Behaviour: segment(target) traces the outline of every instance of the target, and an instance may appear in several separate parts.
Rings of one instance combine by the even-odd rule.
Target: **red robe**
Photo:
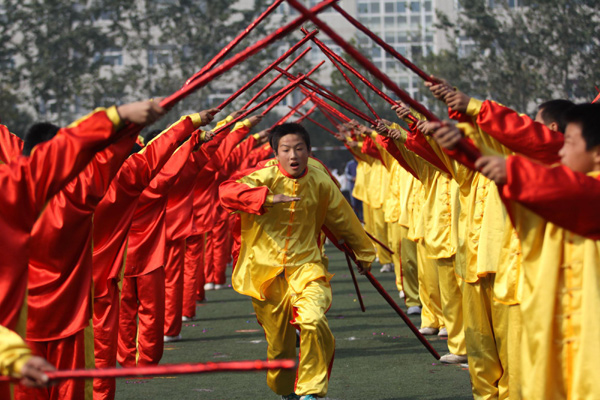
[[[97,151],[119,137],[115,134],[118,121],[115,108],[108,111],[97,111],[70,127],[61,129],[55,138],[34,148],[32,154],[28,157],[21,156],[9,164],[0,165],[0,182],[4,195],[0,197],[0,252],[2,256],[0,260],[0,324],[11,329],[15,329],[27,287],[27,268],[29,257],[29,249],[28,245],[31,229],[48,200],[77,175],[87,164]]]
[[[22,154],[23,142],[21,139],[9,131],[7,127],[3,125],[0,125],[0,163],[7,163],[17,158]]]
[[[93,224],[92,219],[95,208],[106,192],[122,163],[129,154],[136,138],[132,135],[119,141],[96,155],[92,161],[80,175],[57,194],[48,205],[32,230],[29,265],[27,341],[48,341],[67,337],[88,326],[91,315],[90,300],[92,280],[92,240]],[[53,314],[62,316],[59,318],[47,318]]]

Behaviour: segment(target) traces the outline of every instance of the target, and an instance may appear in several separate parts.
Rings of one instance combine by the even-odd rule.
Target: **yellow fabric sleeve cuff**
[[[371,138],[375,140],[377,138],[378,134],[375,130],[371,130],[370,135]]]
[[[470,116],[476,117],[479,113],[482,106],[482,101],[475,98],[471,97],[467,107],[466,114]]]
[[[260,139],[260,135],[257,133],[253,134],[252,137],[254,137],[255,140],[259,140]]]
[[[201,125],[202,121],[200,113],[195,113],[188,116],[192,121],[193,124],[195,128],[197,128]]]
[[[274,200],[274,195],[272,194],[268,194],[265,200],[265,205],[272,205]]]
[[[477,130],[472,124],[465,122],[461,122],[463,123],[458,123],[457,122],[456,127],[462,131],[465,136],[465,137],[469,137],[472,138],[477,136]]]
[[[427,120],[427,118],[422,114],[416,111],[415,109],[411,108],[410,107],[410,111],[411,115],[412,115],[419,120]],[[406,122],[409,124],[413,122],[409,118],[405,118],[405,122]]]
[[[236,123],[233,129],[231,130],[233,131],[237,130],[245,126],[246,127],[251,128],[252,126],[252,125],[249,119],[244,120],[244,121]]]
[[[117,110],[117,106],[112,106],[107,109],[106,110],[106,114],[109,119],[113,124],[116,130],[121,129],[124,125],[124,121],[120,116]]]

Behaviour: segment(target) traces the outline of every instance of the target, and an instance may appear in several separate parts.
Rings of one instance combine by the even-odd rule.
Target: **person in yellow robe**
[[[226,181],[220,187],[220,203],[227,209],[241,214],[240,251],[232,279],[233,289],[251,297],[254,309],[267,338],[269,359],[296,358],[296,328],[300,329],[300,357],[297,371],[278,370],[267,372],[267,382],[270,388],[284,399],[314,399],[326,396],[335,342],[325,315],[332,301],[330,281],[332,275],[327,271],[319,245],[319,236],[323,226],[352,248],[361,266],[359,272],[366,274],[375,258],[374,248],[350,206],[329,175],[308,165],[311,138],[300,124],[285,123],[272,128],[269,140],[279,164],[258,169],[239,179]]]

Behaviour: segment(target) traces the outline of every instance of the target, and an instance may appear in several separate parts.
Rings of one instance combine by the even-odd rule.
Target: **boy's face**
[[[294,177],[299,177],[305,170],[307,166],[309,155],[309,150],[305,142],[301,136],[297,134],[288,134],[280,138],[277,150],[276,158],[284,170],[290,175]]]
[[[597,153],[596,149],[586,150],[586,142],[582,135],[581,125],[578,123],[569,123],[565,130],[565,140],[563,146],[559,152],[559,156],[561,157],[561,163],[573,170],[578,172],[587,173],[595,170],[595,158],[597,157]]]

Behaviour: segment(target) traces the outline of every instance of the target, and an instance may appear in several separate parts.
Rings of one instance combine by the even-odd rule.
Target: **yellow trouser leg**
[[[419,297],[418,268],[416,243],[408,239],[407,240],[408,228],[400,225],[401,241],[401,253],[402,275],[403,289],[405,293],[405,303],[407,307],[420,306],[421,304]]]
[[[327,282],[320,280],[310,282],[300,295],[291,292],[285,278],[278,276],[267,289],[265,295],[267,300],[263,301],[252,299],[257,318],[264,330],[268,346],[267,354],[269,359],[283,359],[296,358],[296,347],[295,326],[290,323],[293,319],[295,324],[301,331],[300,357],[296,375],[292,370],[273,370],[267,372],[267,383],[274,392],[280,395],[288,395],[294,391],[298,394],[315,394],[323,397],[327,393],[328,383],[328,374],[333,357],[335,341],[329,328],[325,313],[331,304],[331,287]]]
[[[463,308],[464,324],[467,352],[474,399],[508,399],[508,353],[507,346],[508,324],[508,306],[497,302],[493,300],[493,287],[495,274],[489,274],[474,283],[464,283],[463,290]]]
[[[512,400],[521,400],[521,370],[520,366],[521,360],[521,343],[522,325],[520,305],[509,305],[508,340],[507,346],[508,348],[508,361],[509,369],[508,373],[509,377],[508,379],[510,398]]]
[[[392,258],[394,266],[394,270],[396,277],[396,285],[399,291],[403,290],[402,284],[402,280],[400,248],[400,242],[401,226],[396,223],[388,223],[388,241],[390,249],[394,252]]]
[[[458,355],[463,355],[467,354],[465,341],[463,317],[462,295],[455,271],[454,260],[454,256],[435,260],[438,267],[439,283],[444,324],[448,332],[448,349],[450,353]]]
[[[366,230],[370,232],[373,230],[372,214],[372,210],[370,206],[364,202],[362,203],[363,207],[363,219],[365,231]]]
[[[373,229],[368,231],[370,233],[378,240],[386,245],[388,242],[388,230],[387,225],[388,225],[385,221],[384,208],[379,208],[377,209],[372,209]],[[393,262],[391,254],[381,246],[375,243],[380,264],[390,264]]]
[[[438,267],[434,260],[427,258],[427,250],[422,240],[417,245],[418,270],[419,296],[422,305],[421,322],[421,327],[429,327],[438,329],[444,326],[443,314],[442,312],[440,290],[439,286]]]

